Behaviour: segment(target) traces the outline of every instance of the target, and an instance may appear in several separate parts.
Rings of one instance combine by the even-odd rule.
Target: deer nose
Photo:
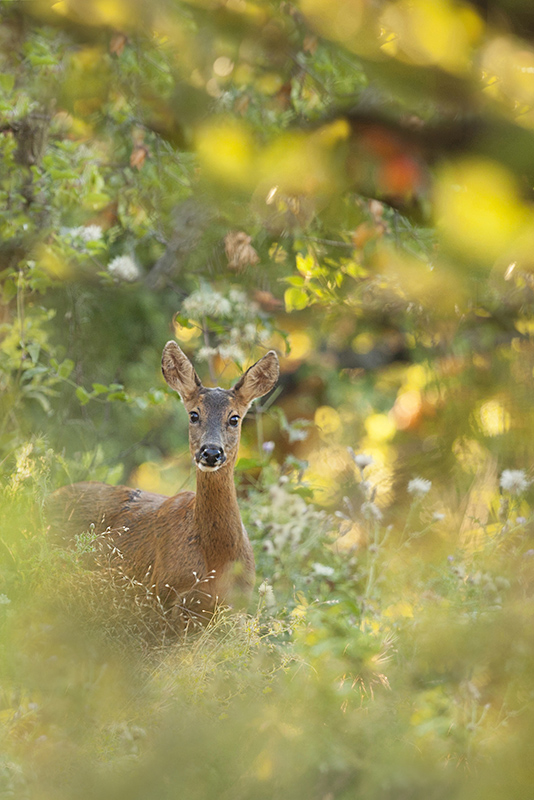
[[[221,465],[226,459],[224,452],[222,447],[212,444],[204,444],[199,451],[199,461],[206,466],[212,467]]]

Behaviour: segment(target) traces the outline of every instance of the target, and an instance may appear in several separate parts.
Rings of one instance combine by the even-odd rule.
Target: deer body
[[[210,613],[218,602],[237,602],[248,599],[254,585],[255,571],[253,551],[241,520],[233,477],[240,436],[241,421],[254,399],[270,391],[278,379],[278,360],[273,350],[248,369],[232,390],[204,387],[186,356],[174,342],[168,342],[163,351],[162,370],[167,383],[180,394],[190,418],[189,444],[197,469],[197,493],[185,491],[169,497],[126,487],[93,482],[79,483],[64,487],[53,494],[50,501],[50,519],[69,535],[86,531],[93,523],[96,534],[102,534],[120,563],[122,571],[129,577],[153,587],[163,604],[169,608],[179,605],[188,592],[190,601],[199,606],[198,612]]]

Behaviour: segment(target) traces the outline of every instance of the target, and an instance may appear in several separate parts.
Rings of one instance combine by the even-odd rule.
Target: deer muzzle
[[[195,459],[198,466],[201,470],[212,471],[219,469],[226,461],[226,456],[222,447],[214,444],[203,444],[195,455]]]

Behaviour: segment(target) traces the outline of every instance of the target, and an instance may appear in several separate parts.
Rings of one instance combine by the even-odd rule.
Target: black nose
[[[203,464],[210,467],[218,465],[224,462],[225,458],[223,449],[217,445],[209,444],[201,446],[199,453],[199,461]]]

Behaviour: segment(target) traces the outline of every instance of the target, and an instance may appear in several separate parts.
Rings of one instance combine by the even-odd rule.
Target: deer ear
[[[239,398],[248,406],[255,399],[268,393],[275,385],[279,376],[279,364],[276,352],[271,350],[263,357],[249,368],[242,376],[234,387],[234,391]]]
[[[202,385],[200,379],[188,358],[177,344],[171,340],[164,346],[162,357],[162,373],[168,385],[173,389],[179,393],[183,401],[191,399],[196,392]]]

